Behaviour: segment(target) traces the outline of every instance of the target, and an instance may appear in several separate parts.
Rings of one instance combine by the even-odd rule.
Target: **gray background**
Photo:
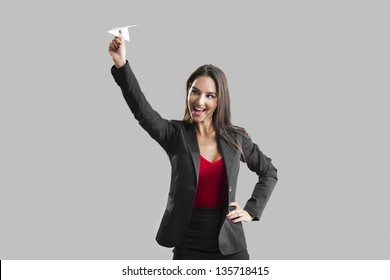
[[[166,202],[170,175],[169,161],[163,150],[138,126],[110,74],[111,59],[106,49],[112,36],[106,31],[116,26],[139,24],[131,32],[132,41],[127,44],[129,60],[149,101],[166,119],[181,119],[184,112],[184,82],[191,72],[203,63],[212,63],[222,68],[228,77],[231,93],[233,122],[246,128],[265,154],[272,158],[279,171],[279,181],[261,221],[245,224],[250,255],[254,259],[390,259],[389,188],[389,107],[390,23],[388,1],[107,1],[100,3],[93,1],[1,1],[1,94],[0,259],[171,259],[171,249],[160,247],[154,240]],[[238,203],[244,205],[257,179],[243,164],[239,179]]]

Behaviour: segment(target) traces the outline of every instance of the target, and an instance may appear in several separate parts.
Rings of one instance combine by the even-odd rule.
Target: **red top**
[[[226,189],[227,187],[227,180],[225,167],[223,158],[222,158],[215,162],[211,162],[201,156],[200,157],[200,162],[199,179],[197,191],[194,204],[194,208],[220,208],[222,207],[227,195]]]

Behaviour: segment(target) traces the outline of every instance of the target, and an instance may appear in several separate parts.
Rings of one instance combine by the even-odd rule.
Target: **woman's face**
[[[212,115],[217,107],[217,100],[216,87],[215,83],[213,79],[207,76],[200,76],[193,82],[189,90],[187,99],[189,104],[187,104],[192,120],[198,123],[204,122],[208,122],[212,120]]]

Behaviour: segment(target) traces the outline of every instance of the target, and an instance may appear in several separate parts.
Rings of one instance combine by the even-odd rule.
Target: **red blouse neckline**
[[[217,163],[222,160],[223,160],[223,157],[222,157],[217,160],[213,162],[209,161],[208,159],[201,155],[199,156],[205,161],[211,164],[213,164]]]

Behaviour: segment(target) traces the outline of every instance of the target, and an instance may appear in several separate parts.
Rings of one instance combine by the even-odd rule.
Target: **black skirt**
[[[224,255],[219,251],[218,237],[223,213],[222,209],[206,208],[194,208],[189,226],[183,239],[179,245],[174,248],[173,253],[173,260],[249,260],[249,256],[246,249],[237,253],[230,255]]]

